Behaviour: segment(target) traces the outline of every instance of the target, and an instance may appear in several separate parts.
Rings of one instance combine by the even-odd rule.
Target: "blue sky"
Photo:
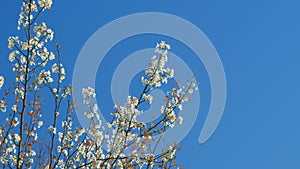
[[[296,0],[281,1],[277,0],[263,0],[241,1],[237,0],[217,1],[203,1],[155,0],[151,1],[117,0],[104,1],[91,0],[78,3],[74,1],[54,1],[53,9],[42,17],[55,32],[56,38],[63,47],[63,58],[68,74],[72,73],[77,57],[83,45],[92,34],[107,23],[122,16],[139,12],[161,12],[173,14],[183,18],[194,24],[204,32],[212,42],[218,52],[224,67],[227,79],[227,102],[222,120],[214,135],[204,144],[198,144],[198,137],[206,117],[210,101],[210,86],[208,77],[201,62],[193,58],[189,59],[185,58],[195,72],[199,74],[201,97],[201,109],[195,124],[191,131],[181,143],[183,150],[178,153],[179,157],[178,161],[188,168],[218,169],[222,168],[239,169],[295,169],[300,168],[300,110],[299,106],[300,88],[300,13],[299,8],[300,2]],[[21,1],[4,1],[0,7],[0,16],[1,22],[0,33],[0,74],[8,74],[11,67],[7,58],[9,51],[7,47],[7,39],[9,35],[16,33],[16,25]],[[165,39],[175,46],[173,52],[181,56],[189,51],[185,46],[168,37],[150,35],[136,37],[123,41],[114,48],[109,55],[123,56],[137,50],[153,46],[158,40]],[[68,81],[71,81],[70,75]]]

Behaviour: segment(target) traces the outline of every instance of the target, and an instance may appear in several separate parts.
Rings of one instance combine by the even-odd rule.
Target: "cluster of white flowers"
[[[149,104],[152,104],[153,98],[153,96],[145,94],[142,95],[143,99],[146,99],[144,100],[148,101]]]
[[[83,88],[82,90],[82,94],[84,98],[87,98],[91,97],[95,98],[96,96],[96,94],[94,88],[90,87],[86,88]]]
[[[38,12],[38,8],[35,1],[31,2],[33,3],[25,3],[23,4],[23,8],[25,8],[26,13],[33,12]]]
[[[11,49],[14,47],[17,42],[18,45],[20,41],[18,36],[14,37],[9,37],[8,40],[8,48]]]
[[[24,91],[25,91],[24,87],[19,86],[17,87],[16,87],[14,92],[15,96],[17,96],[21,98],[22,99],[24,99]]]
[[[18,25],[18,29],[19,31],[22,27],[23,28],[25,29],[28,25],[32,24],[32,21],[34,21],[38,15],[36,16],[33,15],[34,11],[36,13],[38,13],[45,10],[46,9],[51,9],[52,3],[53,3],[52,0],[38,0],[38,5],[37,5],[35,0],[33,0],[29,2],[24,1],[21,9],[21,13],[19,14]],[[38,6],[39,4],[39,8]]]
[[[9,61],[12,62],[16,59],[16,55],[17,57],[20,53],[20,52],[16,50],[12,52],[9,54]]]
[[[62,64],[59,64],[59,65],[56,63],[55,62],[52,66],[52,73],[58,73],[59,74],[59,78],[60,84],[66,77],[66,72]]]
[[[137,109],[138,103],[139,105],[138,98],[129,96],[128,95],[127,102],[124,106],[114,106],[118,109],[116,109],[116,113],[114,113],[114,115],[118,120],[112,122],[113,125],[116,125],[123,126],[123,129],[121,126],[121,131],[122,129],[125,133],[126,128],[136,129],[142,127],[146,126],[145,125],[143,122],[139,122],[137,119],[137,115],[138,117],[142,112]],[[130,126],[128,126],[128,124],[130,121]]]
[[[33,30],[34,30],[35,34],[36,32],[36,37],[38,38],[45,37],[46,41],[46,43],[48,38],[51,42],[52,41],[54,36],[54,32],[50,29],[48,28],[44,22],[43,21],[40,25],[36,25]]]
[[[53,3],[52,0],[38,0],[38,3],[42,9],[43,8],[51,9],[52,3]]]
[[[82,90],[83,100],[84,98],[83,102],[84,104],[89,105],[91,101],[91,99],[96,97],[96,94],[94,88],[90,87],[86,88],[83,88]]]
[[[167,83],[168,81],[168,79],[173,78],[174,74],[174,70],[168,67],[169,68],[165,68],[166,62],[168,62],[168,58],[167,53],[168,55],[168,50],[170,49],[170,45],[165,43],[163,40],[161,43],[157,44],[155,51],[155,53],[158,55],[154,55],[152,58],[152,60],[149,64],[149,68],[145,70],[145,72],[147,76],[145,78],[144,75],[141,79],[142,83],[146,85],[148,85],[152,87],[159,87],[163,84],[161,83]]]
[[[20,14],[19,15],[18,25],[17,29],[20,30],[21,28],[21,27],[25,29],[26,29],[29,24],[29,18],[27,14],[29,11],[28,12],[22,9],[24,9],[24,6],[27,7],[29,6],[29,4],[23,3],[23,7],[20,9],[22,10]],[[32,14],[30,17],[31,20],[32,16],[31,18]]]
[[[176,111],[176,107],[180,112],[183,108],[182,103],[187,102],[189,99],[191,94],[196,90],[198,90],[198,83],[196,82],[194,76],[192,82],[188,82],[188,86],[187,88],[184,86],[180,88],[181,87],[174,87],[170,92],[169,90],[168,94],[165,99],[166,103],[166,105],[162,105],[160,113],[163,114],[164,114],[167,120],[163,122],[166,127],[174,127],[174,126],[177,121],[177,124],[182,124],[183,120],[183,117],[181,116],[176,116],[175,109]]]
[[[54,81],[52,77],[51,76],[51,72],[49,70],[47,71],[42,70],[39,74],[38,79],[37,79],[39,84],[46,83],[52,83]]]

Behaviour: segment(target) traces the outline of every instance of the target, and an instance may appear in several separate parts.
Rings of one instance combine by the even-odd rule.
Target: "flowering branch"
[[[66,72],[61,61],[61,46],[56,42],[56,55],[50,50],[48,43],[53,40],[54,32],[43,22],[39,22],[39,18],[45,10],[51,10],[52,0],[24,0],[18,22],[18,29],[26,33],[20,36],[12,36],[8,38],[8,48],[12,50],[8,57],[9,61],[13,63],[13,71],[16,76],[11,88],[15,91],[6,90],[4,96],[0,101],[0,109],[7,117],[0,128],[0,166],[12,168],[46,168],[50,169],[57,168],[107,168],[111,169],[118,168],[168,168],[177,167],[175,154],[179,147],[178,143],[171,144],[157,154],[156,150],[162,139],[166,130],[182,123],[183,119],[178,112],[183,109],[183,104],[189,100],[190,96],[197,88],[198,84],[193,76],[187,87],[176,84],[171,90],[166,93],[165,101],[161,107],[160,114],[157,120],[146,123],[139,121],[137,117],[142,114],[142,104],[152,104],[153,98],[151,91],[168,83],[169,80],[174,78],[174,70],[166,66],[168,61],[168,52],[172,47],[163,41],[156,45],[155,54],[151,59],[149,66],[145,71],[145,75],[140,79],[144,87],[139,96],[128,96],[127,102],[122,105],[114,105],[113,120],[102,125],[97,104],[93,104],[96,96],[95,89],[89,87],[82,89],[83,103],[87,108],[84,113],[89,121],[89,128],[82,128],[74,125],[74,109],[76,102],[72,97],[72,86],[63,83],[66,76]],[[44,103],[44,97],[48,97],[49,93],[53,96],[53,105]],[[4,77],[0,75],[0,90],[4,84]],[[48,121],[42,116],[45,114],[53,119]],[[11,105],[7,102],[8,98],[13,101]]]

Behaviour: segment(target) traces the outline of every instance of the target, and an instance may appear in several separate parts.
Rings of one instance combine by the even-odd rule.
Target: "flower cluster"
[[[53,3],[52,0],[38,0],[38,4],[39,4],[41,8],[51,9],[52,3]]]
[[[33,30],[34,30],[34,31],[36,34],[36,38],[40,38],[43,37],[47,40],[48,38],[51,42],[53,39],[54,32],[45,25],[47,24],[43,22],[39,25],[36,25]],[[40,39],[34,39],[35,44],[38,45],[44,45],[42,44],[37,43],[39,42],[38,40]]]
[[[0,76],[0,89],[1,89],[4,83],[4,77],[2,76]]]
[[[167,127],[172,127],[172,129],[177,121],[178,124],[182,124],[183,120],[183,117],[179,115],[177,117],[175,112],[177,108],[180,112],[183,108],[182,104],[188,101],[190,97],[190,96],[193,92],[198,90],[198,83],[196,82],[194,77],[193,77],[191,82],[188,82],[188,87],[182,86],[184,87],[178,87],[178,85],[168,92],[168,94],[165,98],[165,100],[166,104],[161,107],[161,109],[160,113],[166,117],[165,121],[163,121],[164,126]]]
[[[146,77],[144,75],[141,79],[142,83],[146,85],[151,86],[151,88],[155,87],[159,87],[164,83],[166,84],[168,81],[168,79],[173,78],[174,74],[174,69],[168,68],[170,67],[166,68],[165,67],[166,62],[168,62],[168,58],[167,53],[168,55],[168,50],[170,49],[170,45],[165,43],[163,40],[161,43],[157,44],[155,51],[156,55],[155,54],[152,58],[152,60],[149,64],[149,69],[148,67],[145,71]]]

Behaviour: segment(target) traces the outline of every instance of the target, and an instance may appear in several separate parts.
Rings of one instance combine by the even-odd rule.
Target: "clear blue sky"
[[[300,53],[300,2],[296,0],[281,1],[277,0],[260,0],[244,1],[236,0],[218,1],[214,0],[208,1],[195,0],[191,1],[167,0],[138,1],[130,0],[118,0],[102,1],[98,0],[82,1],[70,1],[54,1],[53,11],[45,13],[48,25],[54,29],[56,38],[63,47],[63,61],[69,74],[72,72],[77,57],[83,45],[90,36],[101,27],[113,20],[126,15],[138,12],[163,12],[179,16],[191,22],[201,29],[209,38],[216,48],[223,63],[227,79],[228,91],[226,107],[223,118],[214,135],[204,144],[198,144],[198,137],[207,113],[210,101],[210,84],[206,73],[200,61],[191,59],[187,61],[195,72],[199,74],[201,97],[201,109],[195,125],[189,134],[181,143],[183,150],[179,152],[179,162],[185,165],[189,169],[223,169],[296,169],[300,168]],[[8,58],[7,39],[9,35],[15,33],[20,4],[18,0],[1,2],[0,11],[1,24],[0,29],[0,74],[7,74],[11,68]],[[121,55],[152,46],[156,41],[169,38],[164,37],[145,35],[132,38],[117,45],[110,55]],[[169,39],[175,46],[174,53],[183,53],[189,49]]]

